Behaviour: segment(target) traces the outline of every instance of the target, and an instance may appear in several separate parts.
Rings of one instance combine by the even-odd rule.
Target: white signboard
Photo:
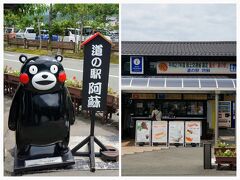
[[[167,121],[153,121],[152,124],[152,143],[167,143],[167,130],[168,128]]]
[[[185,124],[185,143],[200,143],[201,129],[201,122],[199,121],[186,121]]]
[[[156,66],[157,70],[157,74],[235,74],[236,72],[236,63],[234,62],[218,62],[220,61],[215,62],[211,62],[203,61],[199,62],[187,61],[160,61],[162,62],[157,62]]]
[[[53,157],[49,158],[44,158],[40,159],[28,160],[25,161],[25,167],[35,166],[39,165],[52,164],[59,163],[63,162],[61,157]]]
[[[169,121],[169,143],[184,143],[184,121]]]
[[[151,141],[151,121],[147,120],[137,120],[136,123],[136,135],[135,140],[136,144],[137,142],[141,142],[150,143]]]

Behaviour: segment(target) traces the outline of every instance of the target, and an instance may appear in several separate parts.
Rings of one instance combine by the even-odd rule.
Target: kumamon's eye
[[[31,67],[30,65],[29,72],[34,75],[35,74],[38,72],[38,68],[34,65],[32,65]]]
[[[50,71],[54,74],[58,72],[58,67],[56,65],[52,65],[50,68]]]

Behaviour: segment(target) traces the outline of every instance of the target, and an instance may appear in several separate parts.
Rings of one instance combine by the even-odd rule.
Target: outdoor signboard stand
[[[90,161],[90,171],[93,172],[95,171],[95,156],[100,156],[104,160],[117,161],[119,156],[117,149],[112,147],[104,146],[101,141],[96,138],[94,133],[95,121],[95,116],[97,111],[104,111],[106,108],[109,69],[110,60],[111,44],[104,36],[99,33],[95,33],[95,34],[85,41],[82,45],[84,48],[84,57],[83,80],[83,94],[82,109],[85,110],[90,111],[91,124],[90,131],[90,135],[81,142],[71,150],[74,156],[85,156],[89,157]],[[88,152],[76,152],[86,144],[88,144]],[[99,153],[95,153],[94,146],[94,142],[101,148]]]
[[[169,145],[174,144],[176,146],[178,146],[182,144],[183,147],[184,145],[184,121],[169,121],[169,127],[168,146],[171,146]]]
[[[147,120],[137,120],[136,123],[135,140],[135,146],[140,145],[140,143],[144,143],[144,145],[147,144],[150,146],[151,146],[151,121]]]
[[[193,148],[194,144],[198,144],[200,148],[201,144],[200,142],[201,130],[201,121],[185,121],[185,148],[189,143]]]
[[[168,144],[168,139],[167,141],[168,133],[168,122],[166,121],[153,121],[152,124],[152,146],[153,146],[155,142],[158,145],[165,145],[167,148]]]

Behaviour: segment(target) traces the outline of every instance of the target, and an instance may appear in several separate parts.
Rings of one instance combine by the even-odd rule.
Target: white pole
[[[218,136],[218,128],[219,130],[218,123],[218,108],[219,94],[215,93],[215,112],[216,116],[215,117],[215,146],[217,144]]]

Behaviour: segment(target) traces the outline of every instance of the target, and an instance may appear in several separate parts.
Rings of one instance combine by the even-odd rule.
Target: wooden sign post
[[[101,33],[96,33],[82,44],[84,47],[84,56],[83,79],[83,93],[82,109],[85,110],[90,111],[91,124],[90,131],[90,135],[77,145],[72,150],[73,155],[78,156],[89,156],[90,160],[90,169],[93,173],[95,170],[95,156],[100,156],[106,159],[111,160],[118,160],[118,151],[111,147],[107,147],[102,144],[94,135],[95,119],[95,115],[97,111],[104,111],[106,108],[107,97],[108,83],[109,69],[111,48],[111,44]],[[88,142],[88,147],[89,151],[88,153],[80,152],[76,152]],[[95,153],[94,148],[94,142],[101,147],[100,153]],[[109,158],[105,157],[108,151],[111,152]],[[116,153],[112,156],[113,152]]]

